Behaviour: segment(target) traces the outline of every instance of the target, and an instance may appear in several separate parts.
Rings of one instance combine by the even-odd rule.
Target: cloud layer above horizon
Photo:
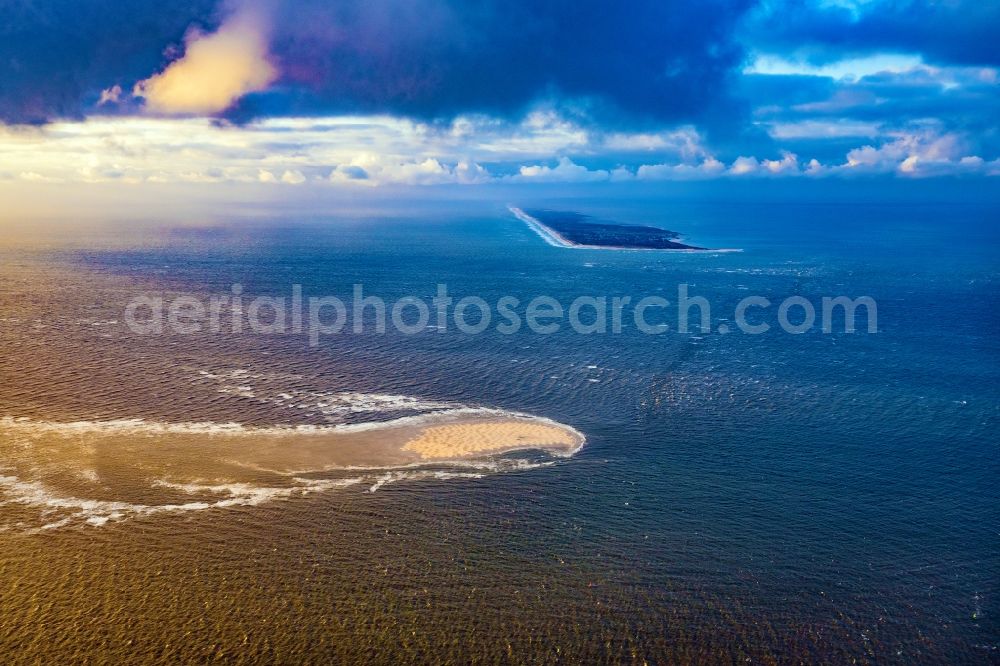
[[[344,185],[517,182],[582,182],[733,177],[834,176],[862,174],[991,176],[1000,173],[1000,51],[993,36],[1000,30],[1000,5],[969,0],[638,0],[629,4],[592,0],[334,0],[158,0],[82,0],[77,3],[0,3],[0,180],[247,181],[293,185],[317,183]]]

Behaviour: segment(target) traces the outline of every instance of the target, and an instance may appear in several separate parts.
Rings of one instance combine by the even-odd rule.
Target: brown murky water
[[[863,513],[885,502],[853,490],[856,517],[791,473],[781,476],[735,446],[720,450],[719,422],[741,434],[748,415],[765,424],[770,412],[798,410],[804,396],[730,383],[711,366],[685,378],[682,364],[641,380],[642,359],[600,385],[590,381],[597,365],[579,364],[581,375],[561,388],[554,377],[567,363],[554,354],[515,366],[527,347],[500,347],[499,358],[478,358],[456,341],[445,352],[412,350],[391,339],[337,338],[318,350],[292,340],[249,335],[137,336],[121,325],[122,304],[133,294],[214,293],[228,288],[230,277],[211,282],[221,263],[174,271],[177,256],[138,253],[113,270],[83,249],[72,251],[4,248],[0,257],[0,549],[0,662],[13,664],[340,663],[713,663],[984,662],[992,659],[989,609],[989,560],[915,554],[897,534],[882,541]],[[414,460],[380,460],[379,470],[315,456],[308,446],[292,457],[273,428],[323,427],[496,408],[485,397],[551,394],[549,405],[577,401],[569,423],[585,432],[589,445],[572,458],[525,451],[473,461],[397,467]],[[654,444],[683,436],[709,442],[658,465]],[[369,434],[355,462],[386,442]],[[439,354],[431,369],[412,360],[416,353]],[[737,405],[732,422],[718,405]],[[674,351],[665,342],[653,351],[666,357]],[[383,452],[394,456],[405,437]]]

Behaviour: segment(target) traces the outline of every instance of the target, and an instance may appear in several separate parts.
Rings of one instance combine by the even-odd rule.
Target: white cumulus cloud
[[[512,178],[516,180],[538,182],[589,182],[606,181],[610,179],[610,172],[603,170],[591,170],[581,165],[576,164],[567,157],[561,157],[555,167],[544,165],[533,165],[520,167],[518,174]]]

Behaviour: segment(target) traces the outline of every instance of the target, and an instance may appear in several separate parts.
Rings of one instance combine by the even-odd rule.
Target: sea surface
[[[738,253],[698,253],[570,249],[550,246],[499,203],[456,203],[309,215],[221,216],[178,223],[139,221],[16,236],[0,242],[0,660],[4,663],[555,663],[1000,663],[1000,224],[996,207],[967,205],[560,201],[515,202],[677,230],[691,245],[742,249]],[[620,333],[501,333],[492,326],[477,336],[429,325],[417,334],[346,329],[311,345],[306,334],[133,332],[125,325],[124,306],[136,296],[231,296],[236,283],[246,297],[289,297],[295,283],[309,296],[351,297],[355,285],[390,302],[408,295],[429,301],[442,283],[455,298],[552,297],[567,305],[580,296],[660,296],[675,302],[680,283],[711,303],[711,330],[647,335],[626,324]],[[477,461],[402,469],[299,470],[285,475],[242,463],[240,445],[273,428],[358,427],[452,410],[531,415],[571,426],[587,437],[583,449],[566,458],[527,450]],[[736,303],[749,295],[783,299],[869,296],[878,303],[877,331],[783,333],[773,310],[753,315],[774,328],[762,336],[741,333],[733,323]],[[200,452],[179,461],[174,436]]]

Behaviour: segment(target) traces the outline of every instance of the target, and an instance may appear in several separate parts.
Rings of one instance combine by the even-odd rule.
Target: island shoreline
[[[699,253],[726,253],[743,252],[741,248],[717,248],[719,249],[690,247],[676,248],[661,248],[583,244],[572,241],[522,209],[513,205],[508,205],[508,210],[518,219],[523,222],[551,246],[568,249],[601,250],[636,251]]]

